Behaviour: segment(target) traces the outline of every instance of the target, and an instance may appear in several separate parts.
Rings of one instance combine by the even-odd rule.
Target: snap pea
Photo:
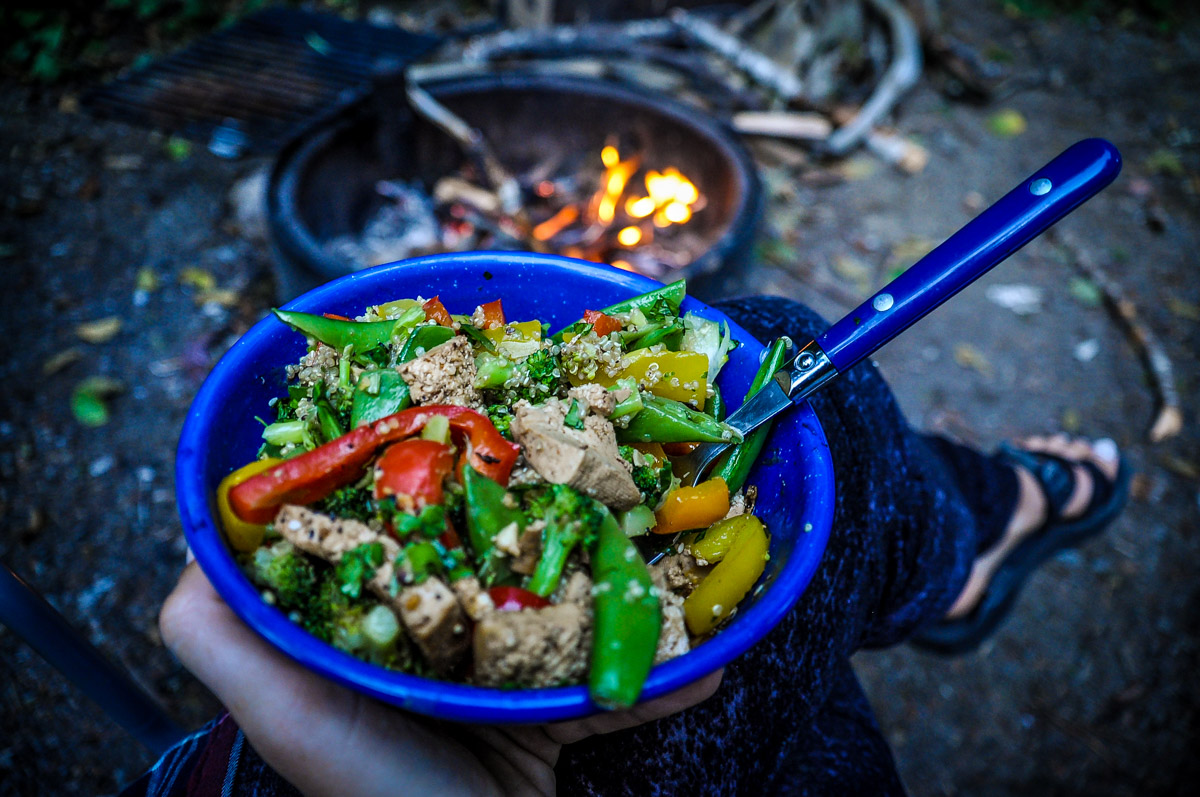
[[[432,324],[416,328],[406,340],[400,351],[398,362],[406,362],[443,343],[447,342],[454,337],[454,330],[447,327]]]
[[[335,413],[326,401],[320,401],[317,406],[317,416],[322,438],[327,442],[334,440],[345,434],[345,431],[342,426]]]
[[[719,421],[724,421],[727,413],[727,407],[720,389],[716,383],[710,383],[713,394],[707,401],[704,408],[704,413]]]
[[[480,473],[468,465],[463,469],[464,504],[469,540],[476,559],[480,580],[487,586],[516,582],[505,560],[497,555],[493,542],[496,535],[506,527],[514,523],[521,527],[522,515],[515,502],[510,506],[505,503],[507,492],[504,486]]]
[[[360,379],[353,395],[351,418],[351,427],[356,427],[371,423],[407,408],[410,404],[409,387],[398,372],[389,368],[366,372]]]
[[[636,308],[641,309],[651,308],[660,300],[665,300],[676,316],[686,293],[686,284],[684,280],[678,280],[661,288],[638,295],[609,306],[600,311],[607,315],[612,315],[618,313],[627,313]],[[555,333],[550,340],[557,344],[561,344],[565,333],[569,332],[582,333],[592,325],[581,322],[577,322]],[[678,334],[682,336],[683,329],[681,325]]]
[[[658,598],[647,567],[633,542],[624,533],[611,513],[604,509],[604,515],[590,552],[593,583],[594,638],[589,680],[590,695],[597,704],[610,709],[629,707],[636,702],[653,663],[661,627],[661,612]]]
[[[353,345],[356,353],[363,354],[389,342],[394,334],[406,332],[402,320],[392,320],[373,322],[358,322],[327,318],[320,315],[274,309],[274,314],[282,321],[300,332],[321,342],[341,352],[349,345]]]
[[[399,373],[389,368],[368,372],[361,377],[354,393],[351,414],[351,427],[356,427],[376,421],[407,408],[411,402],[409,388]],[[452,329],[436,325],[427,325],[416,328],[403,344],[397,359],[399,363],[407,362],[417,356],[418,351],[423,352],[448,341],[455,335]]]
[[[713,471],[713,476],[718,476],[724,479],[731,493],[735,492],[743,486],[754,463],[761,452],[772,424],[767,422],[752,432],[741,444],[736,446],[719,460]],[[782,366],[786,360],[791,342],[785,338],[779,338],[772,344],[746,394],[747,400],[757,393]]]
[[[616,429],[618,443],[647,442],[670,443],[677,442],[741,442],[741,434],[734,428],[703,413],[691,409],[677,401],[647,394],[642,394],[643,408],[632,419],[627,427]]]
[[[641,309],[651,307],[660,299],[665,299],[674,312],[678,313],[686,291],[686,284],[684,280],[678,280],[661,288],[638,295],[614,304],[602,310],[605,314],[610,315],[629,312],[635,308]]]

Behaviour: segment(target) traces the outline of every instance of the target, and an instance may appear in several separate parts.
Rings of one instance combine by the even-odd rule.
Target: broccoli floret
[[[542,554],[530,581],[528,589],[544,597],[550,595],[557,587],[567,559],[578,544],[588,544],[597,532],[604,517],[604,508],[594,500],[566,485],[552,484],[545,490],[532,496],[526,513],[532,518],[545,520]]]
[[[367,489],[353,485],[349,485],[336,490],[320,501],[315,503],[312,508],[318,512],[339,518],[356,520],[366,522],[374,518],[376,514],[376,509],[372,504],[370,493]]]
[[[507,438],[511,439],[511,431],[510,429],[513,416],[511,409],[508,404],[491,404],[486,409],[486,413],[498,431]]]
[[[287,608],[304,609],[317,593],[318,577],[310,560],[289,542],[280,541],[268,548],[260,548],[255,552],[253,561],[254,581],[272,591],[276,602]]]
[[[498,355],[480,354],[475,360],[477,372],[475,387],[482,389],[504,389],[508,405],[522,398],[532,403],[539,403],[552,396],[558,395],[565,386],[559,357],[548,347],[543,347],[518,363]]]
[[[635,449],[630,446],[620,446],[619,451],[622,457],[629,461],[633,466],[631,475],[643,498],[643,503],[653,509],[657,508],[663,497],[669,490],[672,484],[673,472],[669,461],[665,459],[659,460],[654,457],[643,454],[639,456]],[[645,464],[638,464],[639,460]]]
[[[335,568],[335,575],[340,591],[352,598],[360,597],[363,584],[374,576],[376,570],[383,562],[383,544],[376,541],[362,544],[344,553]]]

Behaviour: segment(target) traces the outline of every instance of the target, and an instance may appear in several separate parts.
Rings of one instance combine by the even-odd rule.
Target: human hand
[[[443,722],[409,714],[333,683],[286,657],[247,627],[220,598],[195,562],[189,564],[163,607],[159,620],[163,642],[225,705],[259,755],[282,776],[307,795],[390,795],[405,794],[469,795],[554,794],[554,767],[562,746],[594,735],[625,729],[674,714],[709,698],[720,685],[721,670],[676,692],[626,710],[568,722],[535,726],[477,726]]]

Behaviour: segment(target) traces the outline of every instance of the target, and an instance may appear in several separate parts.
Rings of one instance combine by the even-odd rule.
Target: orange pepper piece
[[[657,534],[670,534],[695,529],[706,528],[726,515],[730,509],[728,488],[724,480],[718,477],[711,479],[693,487],[681,487],[670,492],[655,515],[657,525],[651,530]]]
[[[426,319],[434,322],[442,326],[451,327],[453,323],[453,319],[440,301],[439,297],[435,296],[427,301],[422,306],[426,314]]]
[[[622,328],[622,324],[619,320],[600,311],[585,310],[583,317],[584,322],[591,323],[597,336],[604,337],[614,332],[619,332]]]
[[[499,327],[503,327],[506,323],[505,317],[500,298],[480,306],[485,324],[485,329],[490,329]]]

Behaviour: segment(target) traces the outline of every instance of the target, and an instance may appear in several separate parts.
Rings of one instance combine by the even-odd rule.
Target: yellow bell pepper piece
[[[540,322],[534,321],[511,323],[483,331],[483,335],[495,345],[500,353],[514,359],[519,359],[529,356],[538,350],[540,346],[542,327]]]
[[[752,516],[742,516],[748,519],[740,524],[742,528],[724,557],[684,601],[683,608],[687,627],[693,635],[707,634],[729,615],[750,590],[764,571],[768,557],[769,538],[760,520]]]
[[[650,392],[658,396],[692,404],[696,409],[703,410],[707,394],[708,356],[697,352],[677,352],[667,351],[653,352],[648,349],[639,349],[624,355],[626,366],[614,376],[609,376],[601,369],[594,380],[582,380],[572,376],[572,383],[579,384],[583,381],[593,381],[609,387],[621,379],[632,377],[641,384],[645,384]]]
[[[689,542],[688,549],[693,556],[710,564],[715,564],[723,559],[736,539],[744,530],[747,523],[758,523],[757,519],[749,515],[740,515],[731,518],[719,520],[702,533],[695,535],[696,539]]]
[[[283,459],[268,458],[252,462],[230,473],[219,483],[217,494],[218,512],[227,541],[236,550],[242,552],[250,552],[256,549],[262,542],[265,526],[249,523],[238,518],[233,511],[229,501],[229,492],[235,486],[283,461]]]
[[[728,489],[724,480],[718,477],[692,487],[680,487],[668,493],[656,514],[656,525],[652,531],[657,534],[670,534],[694,529],[705,528],[724,517],[728,513],[730,505]]]
[[[482,334],[494,344],[498,345],[504,342],[520,342],[541,341],[542,326],[540,322],[534,320],[523,322],[509,323],[505,325],[483,330]]]

